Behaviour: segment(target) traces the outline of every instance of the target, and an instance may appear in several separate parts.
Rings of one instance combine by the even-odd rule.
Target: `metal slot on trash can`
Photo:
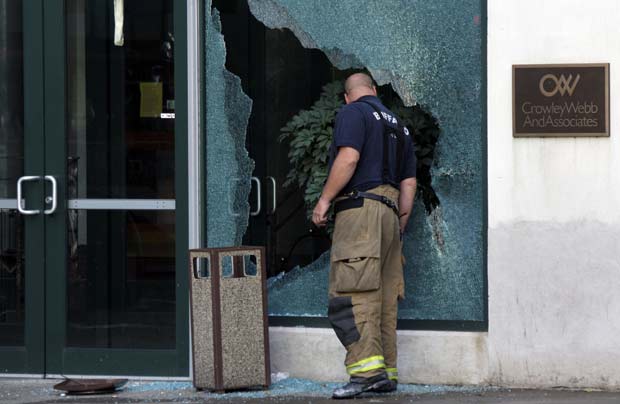
[[[270,374],[269,349],[264,252],[264,247],[233,247],[223,248],[193,249],[189,251],[190,271],[190,290],[192,325],[193,382],[196,389],[206,389],[220,391],[258,387],[268,388],[271,383]]]

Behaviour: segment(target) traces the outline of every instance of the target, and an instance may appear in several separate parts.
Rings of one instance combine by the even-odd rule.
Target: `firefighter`
[[[398,300],[404,297],[402,246],[402,236],[411,213],[416,189],[416,162],[412,138],[397,116],[384,106],[377,97],[377,91],[370,76],[364,73],[356,73],[347,78],[345,85],[345,104],[336,116],[333,140],[330,151],[329,175],[313,213],[312,222],[318,226],[326,226],[329,207],[334,203],[335,224],[331,254],[328,318],[337,336],[347,351],[345,365],[350,378],[349,383],[334,390],[333,398],[351,398],[365,392],[388,392],[396,390],[398,380],[396,334]]]

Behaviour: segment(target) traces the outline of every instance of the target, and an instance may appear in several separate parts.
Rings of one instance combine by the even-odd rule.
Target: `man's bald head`
[[[368,74],[364,73],[355,73],[348,77],[345,82],[345,100],[347,104],[356,101],[357,99],[367,95],[372,95],[376,96],[376,89],[373,83],[372,79]]]

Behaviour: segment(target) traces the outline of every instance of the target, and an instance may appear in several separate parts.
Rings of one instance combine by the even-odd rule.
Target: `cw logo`
[[[555,95],[559,92],[561,96],[564,96],[567,91],[571,97],[580,79],[580,75],[578,74],[573,82],[573,78],[572,74],[566,78],[563,74],[558,77],[552,74],[545,74],[541,79],[539,83],[539,87],[541,94],[547,97],[551,97]],[[545,90],[545,83],[549,80],[554,83],[554,88],[550,91]]]

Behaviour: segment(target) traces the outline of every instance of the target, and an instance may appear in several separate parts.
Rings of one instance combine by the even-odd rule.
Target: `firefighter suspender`
[[[391,134],[395,135],[397,140],[396,157],[396,182],[402,170],[402,163],[403,159],[405,138],[403,126],[397,123],[397,128],[393,128],[384,117],[382,111],[377,106],[370,102],[362,100],[357,101],[371,106],[381,119],[383,126],[383,157],[382,180],[384,184],[389,184],[389,140]]]

